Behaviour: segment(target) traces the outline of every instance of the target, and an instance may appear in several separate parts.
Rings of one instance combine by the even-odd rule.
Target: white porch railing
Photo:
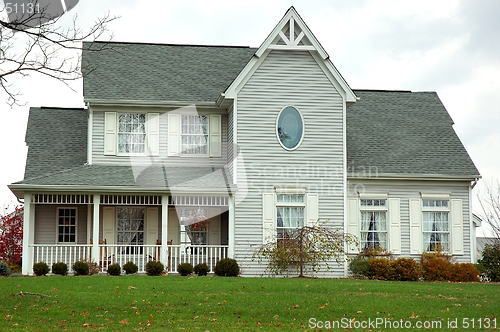
[[[165,270],[170,273],[177,273],[177,266],[181,263],[191,263],[193,266],[200,263],[206,263],[212,274],[216,264],[220,259],[227,258],[228,250],[228,246],[214,245],[167,245],[167,253],[163,258],[161,245],[121,245],[99,244],[99,264],[101,272],[105,272],[110,264],[118,264],[122,267],[126,262],[131,261],[138,266],[138,273],[146,273],[146,265],[148,261],[153,260],[161,261],[165,266]],[[92,260],[92,244],[80,245],[65,245],[43,244],[36,244],[31,246],[33,250],[34,263],[44,261],[51,267],[53,263],[61,261],[67,264],[71,273],[74,262],[81,259]]]

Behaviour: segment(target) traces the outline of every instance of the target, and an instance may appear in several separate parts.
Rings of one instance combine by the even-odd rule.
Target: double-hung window
[[[188,155],[208,155],[209,126],[207,115],[183,115],[181,117],[181,154]]]
[[[58,211],[58,243],[76,243],[76,225],[77,219],[76,212],[76,208],[59,208]]]
[[[145,209],[136,207],[124,207],[122,208],[117,208],[117,244],[136,245],[140,245],[144,244],[145,213]]]
[[[287,238],[287,234],[292,233],[297,229],[304,226],[305,200],[305,195],[301,194],[278,194],[276,198],[277,224],[277,238],[278,240]]]
[[[123,154],[145,154],[146,138],[146,130],[145,126],[146,120],[146,114],[140,113],[120,113],[118,116],[118,153]]]
[[[423,200],[422,216],[423,232],[423,247],[424,251],[449,251],[450,249],[449,210],[449,200]]]
[[[387,250],[387,199],[361,199],[360,204],[361,219],[360,236],[361,249],[376,249]]]

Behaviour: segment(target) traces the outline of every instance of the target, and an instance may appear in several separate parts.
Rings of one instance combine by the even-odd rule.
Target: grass
[[[30,331],[79,330],[90,328],[111,331],[128,330],[243,331],[299,331],[310,330],[310,319],[315,317],[316,323],[330,321],[359,322],[386,318],[391,325],[402,320],[403,324],[430,321],[441,321],[442,329],[429,327],[428,331],[439,331],[446,327],[449,321],[457,319],[459,331],[464,318],[474,321],[476,330],[486,330],[483,324],[485,318],[499,318],[498,325],[500,329],[500,284],[479,284],[367,281],[336,279],[302,279],[183,277],[174,276],[164,277],[131,276],[109,277],[104,276],[80,277],[53,277],[0,278],[0,331],[26,329]],[[382,324],[371,330],[378,331],[402,330],[392,325],[392,329]],[[20,291],[44,294],[48,296],[29,295],[19,296]],[[483,329],[477,329],[480,318]],[[352,329],[362,331],[370,328]]]

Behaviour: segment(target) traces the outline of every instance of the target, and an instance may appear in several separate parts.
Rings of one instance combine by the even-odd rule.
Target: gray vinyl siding
[[[46,204],[41,204],[39,205],[35,205],[35,244],[57,244],[57,208],[77,208],[77,244],[87,244],[87,205],[69,206],[61,206]]]
[[[419,259],[419,255],[410,255],[410,232],[409,199],[421,198],[421,193],[437,192],[450,193],[450,199],[461,199],[463,211],[463,231],[464,251],[464,255],[453,255],[457,262],[471,262],[470,225],[469,190],[469,183],[465,182],[409,181],[396,181],[392,184],[387,181],[368,181],[348,179],[348,197],[358,197],[356,193],[359,191],[387,193],[389,198],[400,198],[401,240],[401,256]]]
[[[229,174],[233,175],[233,164],[234,166],[233,159],[237,156],[234,156],[234,131],[233,126],[234,114],[234,110],[232,106],[228,111],[227,120],[227,162],[228,166]]]
[[[159,112],[160,116],[159,126],[160,134],[160,157],[154,157],[155,162],[162,162],[168,166],[192,166],[201,167],[205,166],[224,167],[227,162],[227,114],[222,114],[221,120],[222,142],[222,156],[219,158],[199,157],[201,158],[191,157],[167,156],[168,132],[168,119],[167,112],[161,112],[157,110],[147,110],[151,112]],[[130,165],[132,157],[135,162],[146,163],[151,162],[150,158],[138,156],[131,157],[129,156],[104,156],[104,113],[107,111],[115,111],[120,112],[121,110],[114,109],[110,110],[105,109],[101,110],[93,110],[92,143],[92,164]],[[131,112],[125,108],[124,112]],[[137,112],[144,112],[138,108]],[[207,114],[205,111],[203,114]]]
[[[341,96],[309,53],[297,51],[272,51],[238,94],[237,105],[237,142],[244,160],[244,165],[238,162],[238,191],[236,201],[243,199],[235,208],[235,257],[242,266],[244,275],[261,275],[265,266],[259,266],[251,257],[263,240],[262,192],[274,192],[274,185],[307,185],[307,193],[319,193],[319,218],[327,221],[342,232],[343,226],[343,101]],[[304,138],[299,148],[293,151],[287,151],[282,148],[277,139],[275,126],[278,113],[289,104],[295,106],[302,114],[305,125]],[[333,275],[343,276],[343,264],[335,268]],[[246,184],[249,192],[244,196]]]

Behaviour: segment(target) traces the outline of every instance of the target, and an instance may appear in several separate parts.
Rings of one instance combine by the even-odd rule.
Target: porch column
[[[34,229],[35,205],[31,203],[31,193],[24,193],[24,205],[23,228],[23,238],[22,261],[22,275],[33,275],[33,248],[29,246],[34,244]]]
[[[234,196],[230,194],[229,198],[229,202],[228,229],[228,257],[233,258],[234,258],[235,246],[235,205]]]
[[[169,263],[168,260],[168,204],[168,195],[162,195],[161,200],[162,206],[161,204],[162,223],[161,250],[162,264],[164,264],[165,268],[167,268]]]
[[[100,257],[99,256],[99,219],[100,215],[99,211],[100,203],[100,196],[99,194],[95,194],[94,196],[93,194],[93,234],[92,239],[93,237],[92,252],[92,258],[93,262],[99,264]]]

